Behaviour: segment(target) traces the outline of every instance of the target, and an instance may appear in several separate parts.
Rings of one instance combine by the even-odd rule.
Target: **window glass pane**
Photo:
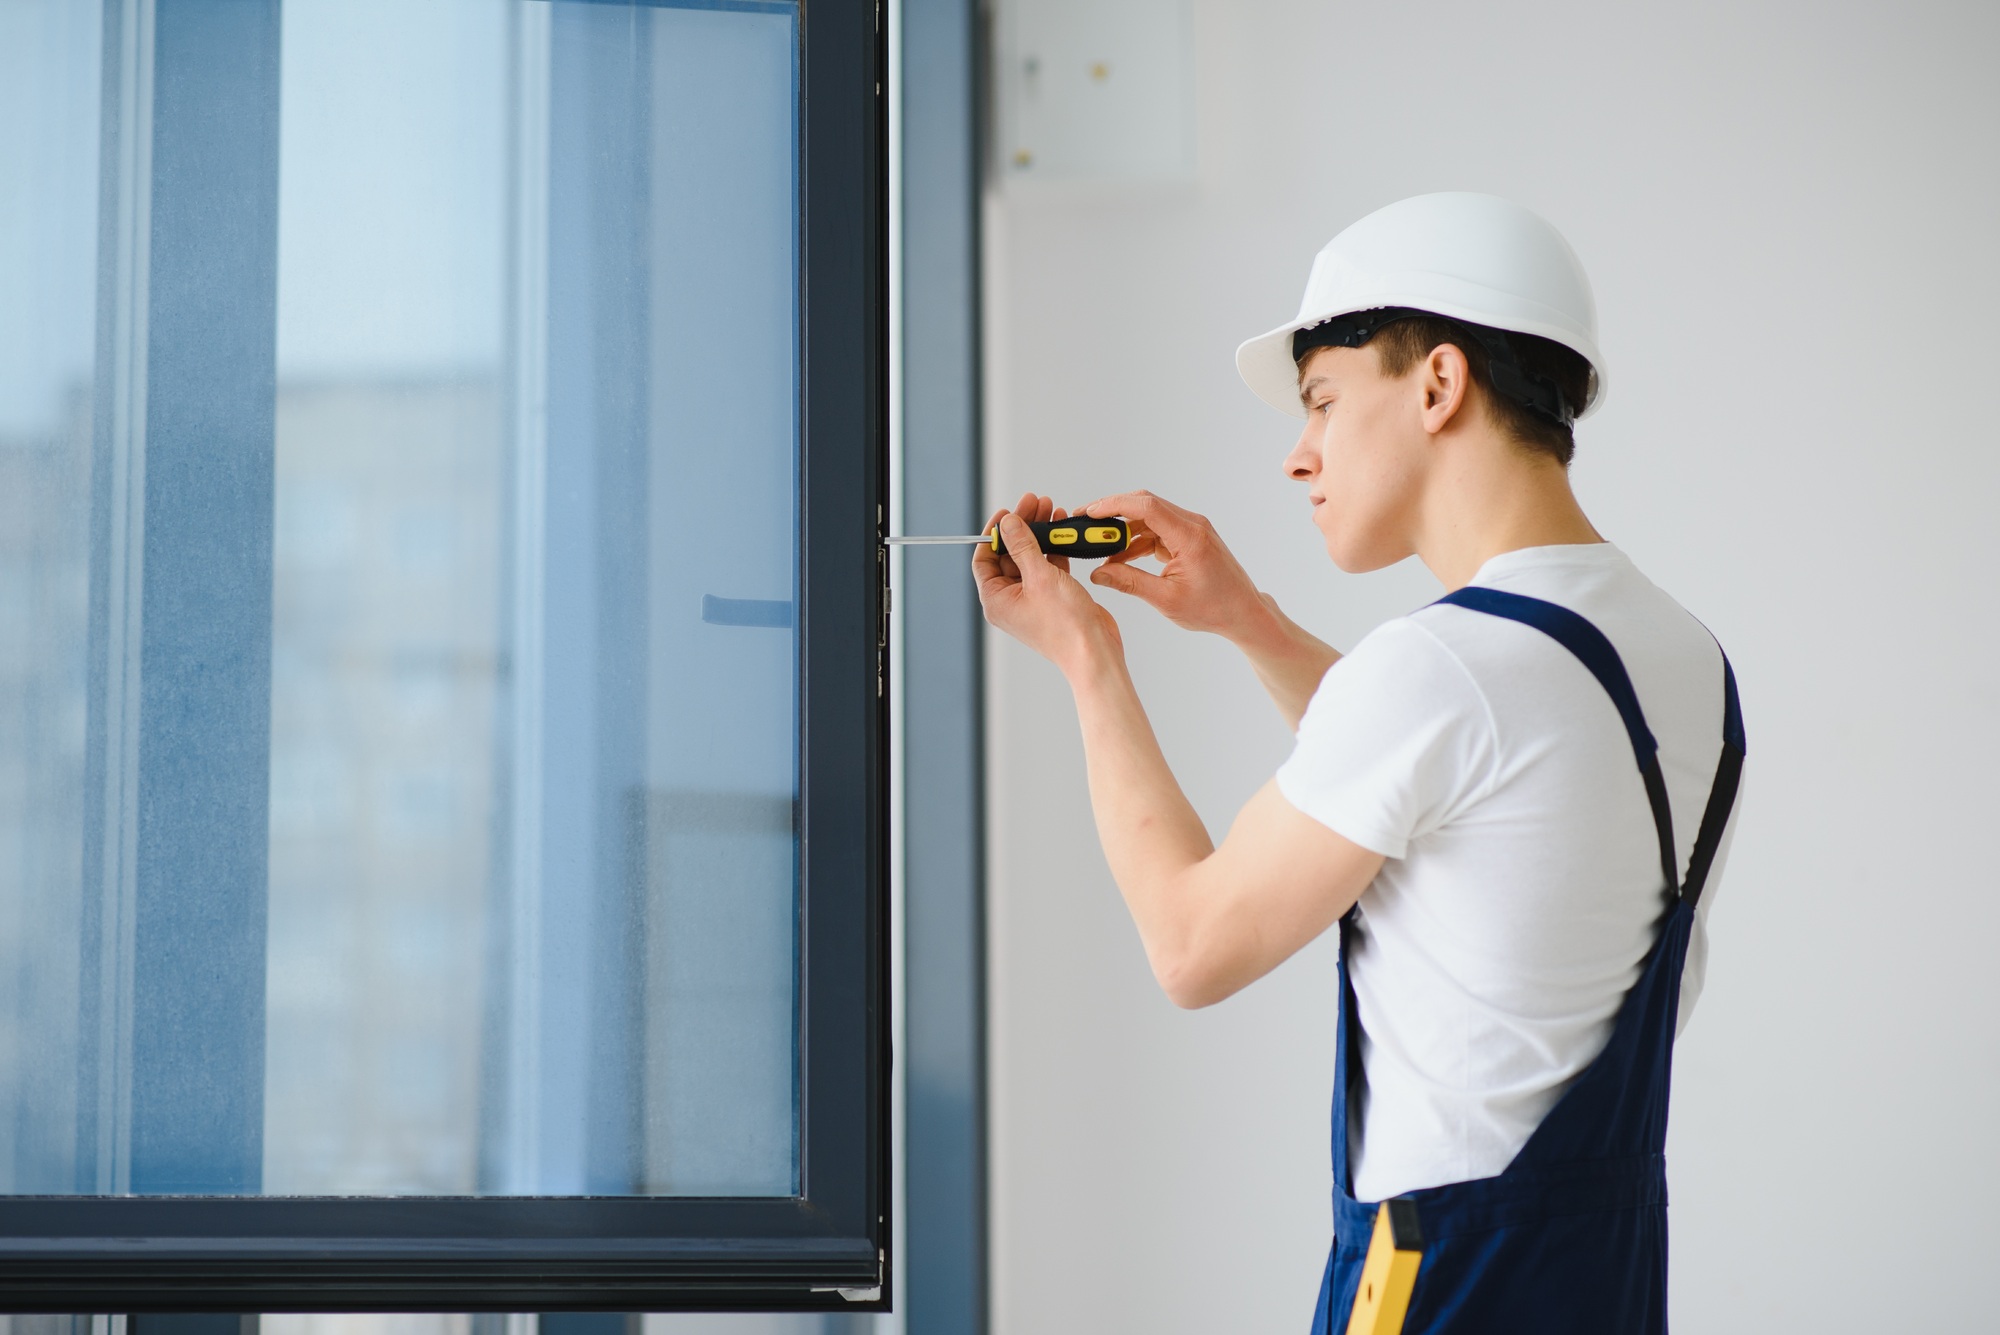
[[[788,1194],[795,1188],[795,391],[793,16],[788,6],[744,11],[588,4],[290,0],[285,9],[271,819],[271,908],[264,1190],[275,1193]]]
[[[151,87],[152,5],[10,0],[0,15],[0,350],[0,979],[0,1192],[255,1192],[274,1195],[791,1195],[798,1189],[798,540],[797,11],[791,3],[632,5],[553,0],[284,0],[275,171],[264,184],[276,231],[276,306],[231,298],[235,334],[277,351],[269,512],[212,511],[255,545],[269,522],[269,674],[228,663],[246,697],[269,690],[268,752],[233,760],[268,808],[214,813],[217,832],[268,820],[268,867],[245,893],[221,895],[139,832],[175,701],[155,698],[145,651],[189,608],[183,528],[145,524],[170,463],[198,481],[202,463],[146,437],[180,385],[147,295],[185,296],[179,251],[144,243],[168,173],[205,160],[163,131],[173,100]],[[207,1082],[248,1120],[213,1124],[173,1093]],[[262,971],[189,933],[210,912],[221,935],[261,943]],[[164,1175],[131,1169],[169,1124],[183,1165]],[[232,209],[263,188],[248,167],[228,182]],[[197,1029],[230,1025],[245,1036],[204,1047]],[[147,1061],[180,1069],[165,1083],[134,1077]]]
[[[645,196],[652,236],[649,428],[650,575],[646,717],[648,964],[646,1166],[658,1190],[700,1194],[791,1189],[794,1041],[791,1029],[795,905],[796,685],[796,298],[791,16],[694,9],[654,9],[651,173]]]
[[[468,1193],[477,1187],[484,965],[502,753],[494,736],[502,671],[500,562],[509,437],[504,379],[508,12],[498,4],[437,0],[415,7],[353,0],[290,0],[284,8],[280,166],[268,972],[263,1189],[276,1194]]]
[[[27,1193],[71,1191],[78,1125],[76,1065],[83,994],[77,955],[86,920],[82,898],[93,364],[100,43],[99,7],[54,0],[20,0],[0,6],[0,367],[0,981],[0,1191]]]

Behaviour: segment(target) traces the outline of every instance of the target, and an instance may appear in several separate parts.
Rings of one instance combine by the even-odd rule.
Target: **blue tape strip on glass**
[[[702,621],[718,625],[791,629],[794,623],[792,602],[785,600],[740,599],[725,598],[704,594],[702,601]]]

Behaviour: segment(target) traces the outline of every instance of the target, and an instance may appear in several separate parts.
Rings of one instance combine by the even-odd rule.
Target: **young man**
[[[1059,560],[1042,556],[1023,521],[1064,514],[1032,493],[995,517],[1007,552],[979,551],[973,566],[987,617],[1063,670],[1079,710],[1098,834],[1162,988],[1182,1007],[1223,1001],[1338,922],[1343,983],[1333,1120],[1335,1234],[1313,1330],[1346,1330],[1377,1201],[1400,1196],[1416,1203],[1425,1250],[1407,1331],[1658,1332],[1666,1324],[1665,1124],[1672,1042],[1700,987],[1705,950],[1701,916],[1723,855],[1743,749],[1733,679],[1709,634],[1595,531],[1569,488],[1573,419],[1601,402],[1605,379],[1588,279],[1563,237],[1536,215],[1493,197],[1450,193],[1405,200],[1357,222],[1316,258],[1298,317],[1239,349],[1238,369],[1264,399],[1307,420],[1283,468],[1306,488],[1330,557],[1352,573],[1418,556],[1448,591],[1444,600],[1378,628],[1343,658],[1262,596],[1205,519],[1144,492],[1105,497],[1080,512],[1131,518],[1133,545],[1090,581],[1144,600],[1183,627],[1221,634],[1241,648],[1298,737],[1293,754],[1214,845],[1167,767],[1127,673],[1116,623]]]

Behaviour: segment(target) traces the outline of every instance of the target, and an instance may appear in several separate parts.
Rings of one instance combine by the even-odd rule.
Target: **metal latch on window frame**
[[[878,621],[878,657],[877,676],[878,698],[885,698],[892,597],[888,553],[885,547],[878,546],[878,579],[880,598]],[[883,508],[878,505],[878,532],[883,520]]]

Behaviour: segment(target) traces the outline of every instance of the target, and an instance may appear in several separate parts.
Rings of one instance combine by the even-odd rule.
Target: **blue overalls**
[[[1499,1176],[1414,1191],[1424,1250],[1404,1328],[1407,1335],[1482,1332],[1651,1335],[1667,1328],[1667,1197],[1664,1160],[1671,1064],[1682,970],[1695,908],[1735,801],[1745,740],[1733,672],[1724,658],[1725,704],[1720,761],[1686,876],[1679,876],[1671,816],[1655,744],[1621,660],[1610,642],[1589,621],[1555,603],[1471,586],[1440,601],[1523,623],[1551,636],[1585,664],[1615,703],[1630,738],[1657,826],[1666,896],[1658,938],[1618,1013],[1609,1042],[1558,1101]],[[1332,1121],[1334,1242],[1316,1308],[1313,1335],[1344,1335],[1377,1209],[1353,1199],[1348,1159],[1348,1113],[1360,1079],[1356,1000],[1345,962],[1354,914],[1342,919],[1341,1002]]]

